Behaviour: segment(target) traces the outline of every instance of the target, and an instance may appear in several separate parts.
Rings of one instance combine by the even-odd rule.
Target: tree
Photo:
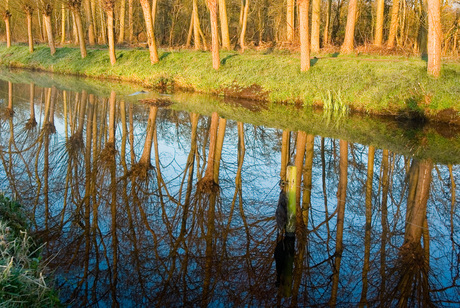
[[[375,28],[374,43],[377,47],[382,45],[383,35],[384,12],[384,0],[377,0],[376,24]]]
[[[43,14],[44,22],[48,40],[48,44],[50,48],[51,55],[54,55],[56,51],[51,19],[53,8],[53,2],[55,1],[47,0],[40,0],[41,8],[43,12]]]
[[[244,53],[244,51],[246,47],[245,43],[245,39],[247,28],[247,24],[249,8],[249,0],[244,0],[242,1],[241,12],[241,18],[240,22],[241,30],[239,41],[241,49]]]
[[[286,37],[288,42],[292,42],[294,38],[294,34],[295,20],[294,15],[295,3],[294,5],[295,0],[287,0],[286,13],[286,32],[287,36]]]
[[[152,11],[149,0],[140,0],[141,5],[143,10],[144,18],[146,26],[148,41],[149,50],[150,58],[151,63],[154,64],[159,62],[159,58],[157,49],[156,45],[154,29]],[[156,6],[156,1],[155,4]]]
[[[94,17],[92,12],[90,0],[84,0],[84,5],[86,20],[88,27],[88,37],[89,45],[93,46],[94,44],[95,46],[95,34]]]
[[[75,23],[78,36],[79,46],[80,44],[81,57],[84,58],[87,56],[86,46],[85,35],[85,30],[84,32],[81,16],[81,0],[68,0],[67,3],[74,16]]]
[[[109,51],[110,61],[113,66],[116,62],[115,46],[114,21],[114,16],[115,0],[104,0],[104,8],[107,15],[107,27],[108,33]]]
[[[308,71],[310,67],[310,52],[308,34],[308,14],[309,0],[299,0],[300,25],[300,32],[301,54],[301,72]],[[318,36],[319,34],[319,28],[318,30]]]
[[[320,48],[320,18],[321,4],[321,0],[313,0],[312,3],[312,19],[311,40],[311,50],[316,53],[319,52]]]
[[[356,21],[357,9],[357,0],[350,0],[348,7],[347,23],[346,25],[345,34],[345,38],[343,43],[341,47],[341,52],[345,54],[349,54],[353,51],[354,43],[354,34]]]
[[[231,50],[230,43],[227,13],[226,5],[226,1],[224,0],[219,0],[219,14],[221,25],[222,44],[222,48],[227,50]]]
[[[428,0],[428,57],[427,70],[430,75],[436,78],[440,76],[441,68],[441,42],[442,32],[440,12],[440,0]]]
[[[120,3],[120,10],[119,21],[120,19],[119,28],[119,34],[118,43],[121,44],[124,42],[125,38],[124,39],[125,29],[125,14],[126,0],[121,0]]]
[[[207,0],[208,5],[210,13],[211,26],[212,42],[211,53],[212,51],[212,63],[214,70],[218,70],[220,66],[219,49],[218,34],[217,13],[217,0]]]
[[[5,6],[5,10],[3,16],[3,18],[5,22],[6,40],[7,44],[7,48],[11,47],[11,30],[10,25],[11,13],[9,10],[8,0],[6,0]]]
[[[398,16],[399,4],[399,0],[393,0],[392,10],[391,11],[391,15],[390,30],[387,45],[389,48],[393,48],[395,43],[396,36],[398,24]]]
[[[32,20],[34,9],[34,3],[30,1],[26,0],[25,1],[21,3],[22,8],[25,13],[26,13],[27,25],[28,41],[29,47],[29,51],[31,54],[34,50],[34,44],[32,30]]]

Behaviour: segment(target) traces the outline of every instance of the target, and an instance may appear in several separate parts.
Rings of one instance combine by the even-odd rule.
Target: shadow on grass
[[[310,65],[313,66],[318,62],[318,58],[316,57],[312,58],[314,59],[310,59]]]
[[[159,59],[160,61],[164,59],[170,55],[172,53],[170,52],[164,52],[160,57]]]
[[[237,54],[230,54],[232,55],[227,55],[226,57],[222,59],[220,63],[222,64],[220,65],[225,65],[228,59],[232,58],[233,57],[237,56]]]

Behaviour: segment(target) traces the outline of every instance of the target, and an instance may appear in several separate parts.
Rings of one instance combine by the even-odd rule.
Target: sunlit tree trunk
[[[134,6],[133,1],[135,0],[128,0],[128,43],[131,44],[133,43],[134,30],[133,23],[133,12]]]
[[[192,7],[193,30],[194,44],[195,50],[199,50],[201,48],[200,31],[200,24],[199,17],[198,13],[197,0],[193,0]]]
[[[210,13],[211,26],[212,44],[211,50],[212,54],[212,65],[215,70],[218,70],[220,66],[219,47],[218,27],[217,14],[217,0],[207,0],[208,5]]]
[[[377,47],[382,45],[383,38],[383,34],[384,14],[384,4],[385,6],[384,0],[378,0],[377,3],[376,22],[374,39],[374,43]]]
[[[345,38],[343,43],[341,47],[341,53],[348,54],[349,54],[353,51],[354,45],[354,36],[355,28],[357,13],[357,0],[350,0],[348,5],[348,9],[347,22],[345,32]]]
[[[66,36],[66,12],[65,5],[66,4],[62,3],[61,12],[61,44],[62,46],[65,42]]]
[[[324,28],[323,43],[323,45],[327,45],[330,44],[330,36],[329,34],[331,21],[332,5],[332,0],[327,0],[326,16]]]
[[[146,25],[148,41],[150,58],[151,63],[154,64],[159,62],[159,58],[155,39],[153,20],[152,11],[149,0],[140,0],[141,5],[143,10],[145,23]]]
[[[243,53],[246,48],[245,38],[247,29],[247,23],[249,11],[249,0],[243,0],[242,5],[242,12],[241,27],[241,31],[239,39],[239,43],[242,51],[243,51]]]
[[[221,26],[222,44],[222,48],[227,50],[231,49],[230,45],[230,41],[228,25],[226,2],[225,0],[219,0],[219,14]]]
[[[80,44],[81,57],[84,58],[87,56],[86,44],[85,37],[85,30],[84,32],[81,16],[81,1],[72,1],[68,2],[71,9],[72,10],[75,21],[78,36],[79,46]]]
[[[295,0],[287,0],[286,13],[286,35],[287,41],[292,43],[294,39],[295,16],[294,14],[295,8]]]
[[[399,11],[399,0],[393,0],[392,8],[391,11],[391,15],[390,30],[387,45],[389,48],[393,48],[395,44],[396,34],[397,34]]]
[[[312,0],[312,10],[311,17],[312,15],[311,42],[311,48],[312,52],[317,53],[319,52],[320,48],[320,18],[321,4],[321,0]],[[307,6],[307,12],[308,10],[308,4]],[[300,2],[300,6],[301,4],[303,2]]]
[[[119,20],[120,20],[119,27],[119,34],[118,43],[120,44],[124,43],[125,37],[125,14],[126,0],[122,0],[120,1],[120,5]]]
[[[308,18],[308,14],[309,0],[299,0],[300,27],[300,32],[301,54],[301,71],[304,72],[310,70],[310,50],[308,34],[308,22],[309,24]],[[319,42],[319,36],[318,40]],[[319,31],[318,34],[319,35]]]
[[[368,162],[367,173],[365,203],[365,215],[366,219],[365,228],[364,251],[364,256],[362,276],[362,288],[361,297],[359,305],[363,307],[368,305],[367,297],[368,289],[368,275],[370,268],[371,239],[372,224],[372,189],[373,183],[374,163],[375,149],[373,146],[369,146],[368,153]]]
[[[440,10],[440,0],[428,0],[428,53],[428,57],[427,70],[428,74],[436,78],[440,76],[441,68],[441,54],[442,32]]]
[[[29,51],[31,54],[34,50],[34,44],[32,30],[32,21],[33,7],[30,5],[25,5],[24,8],[26,14],[27,22],[27,27]]]
[[[85,0],[84,3],[84,7],[88,32],[88,37],[89,45],[91,46],[95,45],[96,41],[95,38],[95,34],[94,17],[92,13],[91,4],[90,0]]]
[[[52,13],[53,8],[51,4],[47,3],[49,4],[45,4],[43,12],[43,16],[48,40],[48,44],[50,48],[51,55],[54,55],[56,51],[53,32],[51,19]]]
[[[4,13],[3,18],[5,23],[5,27],[6,37],[7,48],[10,48],[11,46],[11,30],[10,25],[11,13],[8,9],[8,0],[6,2],[6,9]]]
[[[114,65],[116,62],[115,46],[114,19],[114,13],[115,1],[113,0],[108,0],[106,1],[105,2],[105,9],[107,16],[107,29],[109,48],[109,53],[111,65]],[[147,0],[142,0],[145,1],[149,1]]]
[[[343,250],[343,237],[344,223],[345,207],[347,184],[348,155],[348,142],[340,139],[340,154],[339,175],[339,179],[337,195],[337,223],[335,257],[333,268],[331,296],[329,303],[329,305],[333,307],[336,305],[340,271],[341,262]]]

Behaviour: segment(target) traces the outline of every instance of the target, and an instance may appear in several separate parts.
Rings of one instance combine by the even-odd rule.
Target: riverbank
[[[47,285],[43,272],[46,269],[40,256],[41,247],[37,245],[33,238],[29,235],[27,219],[20,205],[0,194],[0,302],[2,307],[56,307],[60,306],[60,302],[55,291]]]
[[[234,51],[220,52],[222,68],[217,72],[212,69],[210,53],[190,50],[160,51],[160,62],[152,66],[149,61],[148,49],[126,49],[117,51],[117,63],[111,67],[108,53],[105,48],[89,49],[87,58],[81,60],[79,48],[63,47],[58,49],[54,56],[50,55],[48,47],[42,45],[37,47],[34,53],[30,54],[26,45],[17,45],[7,49],[3,43],[0,47],[0,65],[40,70],[64,74],[79,75],[96,78],[120,80],[134,82],[149,88],[155,88],[163,91],[184,90],[202,93],[208,93],[222,96],[317,107],[327,109],[338,109],[377,115],[427,119],[427,120],[460,125],[460,63],[453,61],[443,63],[441,79],[434,79],[426,75],[426,62],[418,57],[362,55],[344,56],[333,54],[322,55],[311,60],[312,66],[309,72],[301,73],[299,55],[285,50],[275,50],[249,51],[243,54]]]

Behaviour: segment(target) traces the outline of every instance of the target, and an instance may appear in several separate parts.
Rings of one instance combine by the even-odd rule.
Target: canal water
[[[19,201],[29,215],[34,235],[46,245],[43,252],[50,280],[58,290],[63,303],[77,307],[99,307],[208,306],[212,307],[329,306],[456,306],[460,304],[460,220],[458,199],[460,180],[460,136],[455,128],[399,119],[377,119],[333,109],[322,112],[288,106],[264,104],[191,94],[150,92],[131,85],[20,71],[0,71],[0,192]],[[286,236],[277,226],[275,213],[284,184],[288,165],[296,167],[295,236]]]

